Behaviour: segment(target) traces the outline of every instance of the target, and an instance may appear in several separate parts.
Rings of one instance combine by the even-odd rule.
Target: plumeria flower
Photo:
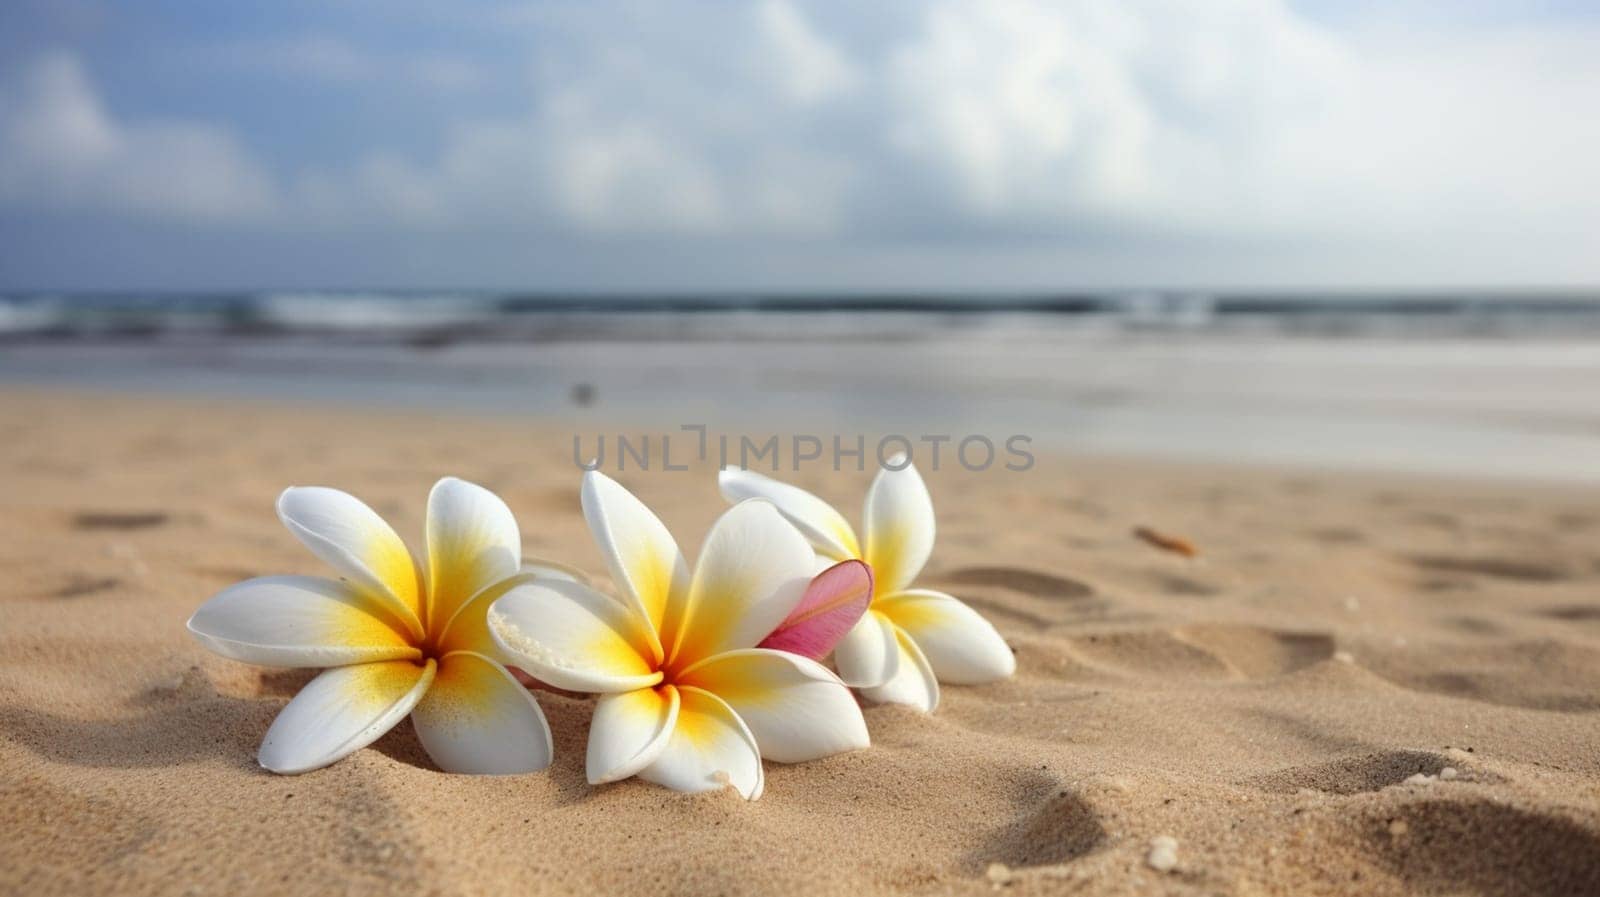
[[[804,632],[809,620],[831,620],[829,605],[843,605],[851,620],[865,610],[866,573],[841,572],[839,578],[859,582],[860,599],[851,610],[848,586],[829,590],[843,599],[815,604],[807,593],[815,558],[805,539],[767,502],[744,502],[727,511],[712,527],[693,572],[663,523],[625,488],[598,472],[589,472],[582,483],[582,503],[587,522],[608,563],[620,600],[572,581],[541,581],[504,595],[490,609],[490,630],[508,659],[543,682],[561,689],[599,694],[590,729],[586,761],[588,781],[597,785],[634,776],[681,791],[715,790],[730,784],[747,800],[759,797],[765,784],[761,759],[795,763],[868,746],[869,738],[859,706],[841,681],[813,658],[760,645],[768,636],[797,647],[814,640]]]
[[[279,498],[276,511],[289,531],[343,577],[337,580],[303,576],[269,576],[238,583],[205,602],[188,622],[188,629],[209,649],[230,658],[267,666],[329,668],[310,681],[273,721],[257,755],[262,767],[290,775],[324,767],[375,741],[409,715],[422,746],[443,770],[464,773],[503,774],[538,771],[549,764],[553,750],[549,728],[535,699],[500,662],[485,619],[490,603],[559,571],[523,572],[519,527],[505,503],[487,489],[449,477],[434,486],[428,498],[424,560],[419,563],[393,529],[368,506],[342,491],[319,487],[289,488]]]
[[[756,498],[768,500],[809,539],[823,563],[860,558],[870,566],[875,586],[869,609],[837,646],[833,657],[841,678],[873,701],[906,704],[931,713],[939,702],[939,683],[976,684],[1007,677],[1015,671],[1015,657],[993,626],[965,603],[943,592],[910,587],[931,554],[935,535],[935,518],[929,492],[915,467],[902,454],[877,475],[867,493],[863,515],[865,539],[860,541],[850,523],[828,503],[804,490],[737,467],[723,470],[719,476],[720,491],[730,503]]]

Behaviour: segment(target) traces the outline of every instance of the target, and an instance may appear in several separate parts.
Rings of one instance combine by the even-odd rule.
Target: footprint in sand
[[[1044,630],[1056,625],[1057,621],[1049,617],[1013,607],[996,600],[978,597],[970,594],[963,594],[961,598],[965,603],[977,610],[992,622],[1008,620],[1036,630]]]
[[[1442,755],[1426,751],[1406,750],[1390,750],[1345,757],[1321,763],[1289,767],[1250,780],[1246,783],[1272,793],[1296,793],[1303,788],[1343,795],[1372,792],[1403,783],[1413,775],[1437,776],[1442,770],[1454,764]]]
[[[1431,574],[1462,575],[1529,583],[1559,582],[1572,578],[1572,574],[1566,565],[1558,562],[1476,556],[1413,555],[1406,559],[1420,571]]]
[[[1051,782],[1043,798],[1035,795],[1038,789],[1028,789],[1032,793],[1019,802],[1017,820],[995,831],[978,847],[969,854],[969,865],[981,872],[989,863],[999,862],[1012,869],[1066,864],[1092,853],[1106,842],[1107,834],[1097,814],[1085,800]]]
[[[1590,529],[1600,522],[1600,517],[1584,512],[1562,512],[1554,515],[1551,519],[1553,524],[1558,528],[1565,531],[1582,531]]]
[[[1554,619],[1572,622],[1600,622],[1600,604],[1576,604],[1555,607],[1537,612],[1542,616]]]
[[[1397,685],[1415,690],[1499,705],[1552,711],[1581,712],[1600,710],[1600,695],[1595,692],[1592,670],[1600,668],[1600,650],[1551,638],[1507,643],[1480,644],[1448,642],[1410,644],[1405,650],[1364,653],[1362,662],[1372,672]]]
[[[943,581],[959,585],[970,585],[1000,587],[1037,597],[1061,600],[1075,600],[1089,598],[1095,594],[1095,590],[1086,583],[1060,576],[1013,567],[969,567],[948,572],[942,577]]]
[[[84,511],[75,514],[72,518],[72,528],[80,530],[107,530],[124,531],[151,528],[163,525],[170,521],[171,516],[165,512],[155,511],[121,512],[101,511]]]
[[[1176,676],[1224,681],[1266,678],[1286,674],[1332,658],[1335,647],[1333,637],[1321,633],[1289,632],[1245,625],[1219,624],[1201,624],[1171,629],[1144,629],[1079,636],[1070,640],[1073,651],[1086,663],[1109,671],[1145,678],[1168,678]]]
[[[1462,791],[1447,796],[1443,792],[1416,799],[1401,795],[1398,802],[1370,794],[1348,798],[1319,819],[1305,817],[1292,836],[1271,847],[1278,867],[1301,868],[1326,887],[1314,888],[1316,893],[1448,894],[1463,897],[1571,897],[1600,894],[1600,834],[1591,812],[1582,816],[1557,809],[1535,811]]]
[[[1283,675],[1331,659],[1335,650],[1334,639],[1326,633],[1285,631],[1251,626],[1216,624],[1202,624],[1176,629],[1177,636],[1212,653],[1245,678],[1254,679]]]
[[[933,579],[932,584],[956,595],[987,615],[1008,619],[1035,629],[1046,629],[1057,625],[1104,617],[1112,603],[1098,595],[1092,586],[1070,578],[1014,567],[970,567],[950,571]]]
[[[1454,798],[1422,800],[1385,813],[1370,812],[1362,819],[1363,847],[1394,875],[1420,892],[1529,897],[1552,897],[1600,893],[1600,832],[1554,812],[1537,812],[1482,799]]]
[[[51,592],[50,597],[61,599],[71,599],[84,597],[101,593],[115,589],[123,584],[121,579],[113,577],[91,577],[76,575],[67,583]]]

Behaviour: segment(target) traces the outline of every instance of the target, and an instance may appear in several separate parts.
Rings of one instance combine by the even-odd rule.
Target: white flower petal
[[[257,757],[261,767],[283,775],[301,773],[324,767],[372,743],[407,716],[420,700],[435,677],[436,665],[430,658],[424,666],[407,661],[391,661],[339,667],[325,671],[309,682],[279,714],[267,731]]]
[[[764,649],[747,649],[724,653],[702,661],[678,675],[679,685],[702,688],[725,701],[753,733],[763,758],[785,763],[806,761],[869,746],[870,741],[864,718],[855,699],[843,682],[815,661],[787,652]]]
[[[859,541],[848,521],[826,501],[802,489],[741,468],[729,467],[719,473],[719,488],[724,498],[733,504],[752,498],[761,498],[771,502],[810,541],[817,551],[834,562],[861,557]]]
[[[281,521],[314,554],[370,594],[384,601],[397,620],[418,638],[423,636],[420,578],[413,557],[399,536],[375,511],[348,493],[325,487],[289,487],[278,498],[277,511]]]
[[[433,683],[411,713],[416,734],[431,758],[444,770],[452,773],[498,775],[536,772],[549,766],[553,751],[550,729],[536,700],[503,666],[479,654],[459,650],[442,657]]]
[[[658,649],[654,659],[660,660],[659,646],[668,635],[663,629],[669,603],[686,601],[690,579],[689,565],[665,526],[643,503],[618,483],[601,473],[590,470],[583,479],[581,501],[588,526],[606,561],[615,586],[624,598],[647,621]]]
[[[638,773],[640,778],[680,791],[693,792],[716,790],[731,784],[745,799],[758,799],[764,787],[764,774],[756,741],[742,720],[723,700],[698,688],[678,688],[680,695],[679,714],[668,743],[658,758]]]
[[[597,700],[590,728],[586,759],[587,778],[592,785],[613,782],[633,776],[657,759],[668,745],[681,707],[678,690],[669,684],[627,692],[603,695]]]
[[[484,487],[448,476],[435,483],[428,498],[426,525],[428,583],[427,619],[430,629],[447,622],[466,601],[489,585],[518,573],[521,567],[521,538],[516,520],[504,501]]]
[[[925,712],[931,712],[937,707],[939,700],[939,685],[930,665],[914,641],[902,629],[894,628],[899,650],[896,674],[882,686],[862,689],[861,693],[870,700],[881,703],[893,703],[909,705]]]
[[[857,688],[878,686],[884,684],[896,674],[900,655],[893,626],[888,620],[870,607],[834,648],[834,661],[841,678],[847,685]]]
[[[532,676],[555,687],[574,691],[608,693],[630,691],[655,685],[662,677],[647,656],[645,623],[624,605],[577,582],[537,579],[531,583],[517,585],[493,603],[488,612],[488,627],[503,658]]]
[[[875,478],[865,499],[864,524],[866,537],[864,558],[872,568],[878,596],[905,590],[921,571],[931,553],[935,538],[935,519],[931,498],[915,466],[897,456],[890,464],[906,463],[900,470],[883,469]]]
[[[188,621],[188,630],[208,649],[235,660],[267,666],[298,667],[329,667],[388,660],[421,659],[407,634],[397,630],[391,616],[378,600],[357,591],[348,584],[314,577],[278,576],[253,579],[229,587],[204,603]]]
[[[713,525],[696,565],[683,620],[674,625],[670,619],[668,627],[681,633],[676,643],[667,642],[669,663],[684,665],[730,650],[753,647],[776,628],[799,602],[812,576],[815,554],[800,533],[765,500],[748,500],[728,510]]]
[[[935,591],[916,589],[881,598],[874,607],[910,636],[925,656],[940,681],[958,684],[977,684],[1011,676],[1015,670],[1015,656],[1004,640],[990,623],[969,606],[950,595]]]
[[[450,620],[441,626],[436,620],[431,641],[434,655],[439,656],[455,651],[468,651],[483,655],[501,663],[505,662],[489,630],[488,613],[495,601],[514,589],[540,581],[538,574],[523,572],[489,585],[467,601]]]

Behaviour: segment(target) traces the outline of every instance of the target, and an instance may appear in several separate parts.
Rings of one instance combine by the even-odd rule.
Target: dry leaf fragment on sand
[[[1192,558],[1198,556],[1199,552],[1193,543],[1183,537],[1161,532],[1145,526],[1140,526],[1135,528],[1133,532],[1134,536],[1157,548]]]

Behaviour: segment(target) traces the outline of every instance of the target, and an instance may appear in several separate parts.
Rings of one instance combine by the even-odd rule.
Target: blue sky
[[[253,5],[171,1],[13,0],[0,9],[0,288],[499,287],[542,289],[1041,289],[1112,285],[1235,286],[1600,285],[1600,29],[1595,3],[1280,2],[1275,0],[933,0],[929,2],[443,2],[340,0]]]

